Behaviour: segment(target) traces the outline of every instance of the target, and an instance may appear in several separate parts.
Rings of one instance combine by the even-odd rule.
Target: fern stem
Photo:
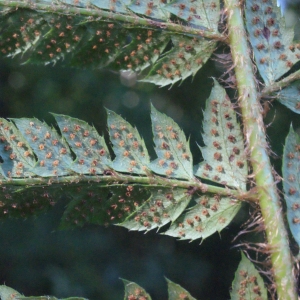
[[[270,256],[272,264],[272,268],[278,299],[283,300],[298,300],[292,268],[293,268],[287,233],[284,223],[282,211],[276,185],[273,177],[273,173],[268,154],[265,128],[263,123],[262,112],[257,91],[252,65],[250,51],[248,47],[246,33],[244,27],[243,16],[243,12],[241,8],[242,2],[238,0],[225,0],[228,16],[229,39],[234,63],[239,95],[239,102],[242,112],[242,116],[245,136],[249,147],[249,153],[259,196],[259,203],[264,221],[267,238],[270,250]]]
[[[273,85],[267,86],[261,91],[261,97],[267,96],[272,93],[280,90],[291,84],[293,81],[298,80],[300,79],[300,70],[297,71],[293,73],[281,80],[272,84]]]
[[[14,1],[0,0],[0,6],[7,7],[11,7],[16,9],[21,8],[25,8],[35,10],[40,10],[45,12],[62,14],[67,15],[80,15],[89,17],[104,18],[109,19],[113,21],[120,21],[126,23],[132,24],[136,27],[141,26],[149,28],[158,29],[164,29],[162,30],[167,31],[189,35],[198,36],[220,41],[226,41],[226,36],[222,34],[205,30],[198,29],[170,22],[162,22],[155,20],[139,17],[133,14],[128,15],[106,11],[94,8],[85,8],[63,5],[64,4],[59,5],[51,3],[39,3],[28,1],[20,2],[22,1]]]
[[[127,175],[113,172],[112,175],[105,176],[96,176],[82,175],[82,177],[76,176],[67,176],[47,178],[43,177],[22,178],[5,181],[0,181],[0,185],[27,186],[25,187],[36,186],[40,186],[52,184],[59,184],[66,183],[68,184],[80,182],[81,183],[85,182],[92,183],[104,184],[106,185],[110,183],[117,184],[129,184],[131,183],[145,185],[171,187],[178,187],[185,188],[194,192],[207,192],[220,195],[232,197],[239,200],[246,201],[256,202],[257,198],[256,190],[243,193],[237,190],[232,190],[228,188],[219,187],[211,185],[203,184],[200,180],[187,181],[165,178],[158,176],[152,175],[146,177]]]

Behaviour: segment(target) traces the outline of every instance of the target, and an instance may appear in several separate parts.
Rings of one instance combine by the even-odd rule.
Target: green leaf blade
[[[172,38],[173,48],[158,60],[145,78],[140,81],[153,83],[162,87],[168,85],[172,85],[181,80],[182,81],[190,76],[194,76],[207,61],[210,57],[215,49],[216,43],[212,41],[208,41],[204,39],[199,39],[182,36],[173,36]]]
[[[122,117],[111,111],[107,109],[107,114],[108,118],[107,120],[109,132],[114,152],[116,155],[116,157],[112,163],[112,168],[120,172],[126,172],[147,175],[146,171],[150,162],[149,155],[143,139],[140,136],[136,128],[134,128],[126,121]]]
[[[299,85],[300,81],[296,81],[294,82],[293,82],[288,86],[280,91],[277,96],[277,100],[295,113],[300,114],[300,99],[299,90],[300,86]]]
[[[51,208],[57,203],[60,198],[61,188],[56,186],[34,186],[28,187],[8,186],[0,187],[0,220],[4,220],[8,218],[20,218],[25,219],[32,216],[35,216],[47,211]]]
[[[219,232],[229,224],[238,212],[241,206],[240,202],[226,197],[220,198],[217,194],[213,197],[203,196],[195,199],[196,204],[190,208],[175,221],[165,233],[167,235],[177,237],[182,240],[193,240],[201,238],[204,239],[216,232]]]
[[[3,176],[8,177],[27,177],[33,174],[30,171],[36,164],[32,150],[27,142],[14,125],[13,123],[8,121],[4,119],[0,119],[0,156],[2,157],[3,163],[1,163],[1,168]]]
[[[61,229],[68,229],[77,227],[81,227],[86,224],[106,225],[115,224],[119,224],[125,220],[135,211],[149,198],[150,194],[147,188],[137,185],[112,185],[108,186],[95,183],[94,184],[71,186],[67,192],[72,199],[65,210],[60,226]]]
[[[184,210],[190,202],[191,196],[187,194],[185,189],[181,189],[177,188],[173,190],[172,189],[158,188],[148,188],[148,192],[151,193],[148,198],[143,201],[141,206],[137,208],[135,212],[128,217],[127,217],[125,221],[118,225],[128,228],[129,230],[148,231],[157,228],[159,228],[177,219],[178,217]]]
[[[232,284],[231,300],[240,300],[241,298],[247,300],[259,299],[266,300],[268,299],[267,294],[267,290],[265,287],[263,280],[258,272],[253,265],[242,252],[242,259],[235,274],[235,278]]]
[[[68,144],[72,149],[76,156],[75,162],[71,165],[71,169],[77,173],[82,174],[103,174],[103,171],[111,164],[109,152],[103,137],[99,135],[94,127],[89,125],[84,121],[74,118],[69,117],[69,116],[53,114],[63,136],[66,140]]]
[[[207,30],[212,30],[210,31],[218,32],[218,24],[220,16],[220,2],[217,0],[216,1],[212,0],[200,0],[196,1],[180,0],[176,0],[167,5],[166,5],[165,9],[171,13],[195,26],[203,27]]]
[[[204,114],[203,129],[204,130],[203,139],[206,146],[201,148],[201,150],[204,160],[196,169],[195,175],[201,177],[226,185],[235,187],[244,190],[246,189],[247,175],[247,159],[244,154],[244,144],[242,132],[240,126],[237,121],[235,112],[231,103],[224,89],[215,80],[215,84],[210,96],[207,100]]]
[[[22,295],[20,293],[13,289],[5,285],[0,285],[0,299],[3,300],[12,300],[17,299]]]
[[[158,158],[150,163],[150,167],[153,172],[169,177],[176,178],[190,179],[193,178],[192,156],[190,151],[189,144],[183,132],[173,120],[165,115],[159,112],[152,106],[151,111],[152,129],[154,137],[155,146],[155,150]]]
[[[294,32],[293,28],[286,28],[284,17],[281,17],[280,9],[277,5],[276,0],[266,1],[252,0],[246,2],[246,24],[250,39],[253,49],[257,66],[262,77],[266,85],[270,85],[291,69],[294,64],[300,60],[300,48],[293,44]]]
[[[176,284],[168,279],[166,278],[168,286],[168,294],[169,300],[177,300],[181,299],[188,300],[196,300],[196,298],[192,297],[189,292],[188,292],[183,288],[180,285]]]
[[[165,5],[164,1],[158,0],[147,1],[133,0],[130,5],[126,6],[135,13],[142,15],[146,17],[155,19],[160,20],[167,20],[170,16],[170,15],[165,9],[164,11]]]
[[[68,174],[70,170],[70,166],[73,162],[73,160],[68,145],[55,130],[44,123],[34,118],[30,119],[25,118],[21,119],[13,119],[14,122],[19,130],[30,145],[38,159],[37,166],[31,172],[43,177],[52,176],[59,176]]]
[[[151,298],[149,294],[141,287],[137,284],[133,282],[127,281],[129,280],[122,279],[124,285],[125,291],[124,300],[131,299],[140,299],[151,300]]]
[[[292,234],[299,246],[300,244],[300,178],[299,174],[300,162],[300,136],[295,132],[291,125],[289,133],[286,139],[284,148],[283,157],[282,174],[283,172],[283,187],[285,196],[284,196],[287,208],[287,217],[290,229]]]

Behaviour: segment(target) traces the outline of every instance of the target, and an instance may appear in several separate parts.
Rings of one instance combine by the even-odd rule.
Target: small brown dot
[[[59,160],[54,160],[56,161],[53,161],[52,165],[54,166],[58,166],[59,164]]]

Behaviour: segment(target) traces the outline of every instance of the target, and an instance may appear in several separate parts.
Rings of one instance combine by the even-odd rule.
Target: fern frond
[[[208,19],[208,10],[218,11],[219,4],[212,8],[208,1],[199,1],[199,11],[201,18],[207,26],[194,35],[189,30],[180,36],[174,36],[164,28],[178,26],[173,23],[165,22],[169,14],[164,3],[160,1],[151,1],[151,5],[144,0],[140,6],[134,1],[126,6],[124,1],[95,1],[89,2],[65,1],[54,3],[46,1],[42,4],[38,2],[26,6],[24,1],[8,2],[0,0],[0,7],[13,7],[18,9],[0,10],[0,55],[12,57],[19,55],[23,56],[26,62],[42,64],[53,64],[60,62],[66,65],[84,68],[98,68],[107,67],[114,70],[129,70],[135,72],[140,72],[149,67],[148,75],[144,80],[162,86],[174,83],[195,74],[205,63],[210,57],[216,46],[216,41],[201,38],[203,32],[209,33],[217,28],[218,22],[217,18]],[[148,19],[138,17],[135,13],[141,15],[145,14]],[[165,50],[167,45],[171,45],[171,49]],[[148,10],[143,12],[147,5]],[[198,8],[195,8],[196,17]],[[182,14],[178,12],[178,18]]]
[[[165,233],[167,235],[177,237],[182,240],[193,240],[201,238],[204,239],[209,236],[224,229],[233,219],[241,207],[241,202],[225,197],[221,197],[217,195],[205,195],[207,196],[195,197],[194,198],[195,205],[191,207],[175,221]]]
[[[250,0],[246,2],[246,7],[245,11],[246,15],[246,24],[254,54],[258,70],[267,87],[276,81],[276,80],[289,71],[294,64],[300,60],[300,49],[299,44],[293,43],[294,36],[294,32],[293,28],[287,28],[284,19],[281,15],[280,9],[277,5],[276,0],[266,1]]]
[[[293,82],[288,86],[281,90],[279,92],[276,97],[279,102],[284,105],[295,113],[300,114],[300,99],[299,92],[300,84],[299,80]]]
[[[294,131],[291,125],[289,133],[286,139],[284,148],[283,157],[282,167],[283,179],[283,187],[285,196],[285,200],[287,209],[287,217],[290,229],[292,234],[299,246],[300,244],[300,180],[299,171],[300,163],[299,159],[300,155],[300,136]]]
[[[184,133],[172,119],[159,112],[152,105],[151,118],[157,159],[150,161],[147,149],[136,128],[112,111],[107,110],[109,135],[112,143],[115,159],[111,160],[108,148],[103,137],[98,134],[95,128],[80,120],[62,115],[53,114],[59,127],[61,134],[43,122],[36,119],[12,119],[10,122],[4,119],[0,119],[0,154],[3,161],[1,165],[1,185],[0,218],[15,217],[26,217],[48,210],[60,200],[62,195],[70,199],[61,221],[61,228],[70,228],[88,223],[105,225],[116,224],[132,230],[149,230],[161,227],[172,221],[172,225],[166,234],[187,239],[205,238],[228,225],[240,208],[240,202],[233,199],[246,197],[240,191],[204,184],[193,175],[193,159]],[[219,99],[219,115],[228,113],[228,117],[235,128],[228,129],[236,134],[237,141],[233,144],[242,152],[243,146],[238,135],[240,134],[234,111],[222,88],[215,83],[212,95],[208,100],[208,107],[215,107],[215,99]],[[224,142],[220,151],[222,159],[217,162],[224,166],[224,176],[227,176],[226,154],[233,149]],[[216,123],[205,120],[205,131],[213,129]],[[189,205],[193,197],[197,204],[184,212]],[[227,130],[219,134],[227,138]],[[205,159],[211,159],[203,152]],[[184,235],[182,229],[182,223],[185,227]],[[234,186],[228,179],[228,185]],[[236,172],[237,178],[242,175]],[[224,105],[226,112],[221,109]],[[245,188],[239,185],[240,190]],[[226,123],[220,121],[220,125]],[[231,161],[236,162],[234,157]]]
[[[236,119],[236,115],[231,102],[227,95],[225,90],[214,79],[215,85],[206,104],[206,108],[204,112],[204,120],[203,125],[204,133],[203,137],[206,147],[200,147],[205,161],[201,163],[196,170],[195,175],[220,183],[238,188],[242,190],[246,190],[247,170],[247,160],[245,154],[243,137],[241,129]]]
[[[255,268],[252,262],[242,253],[242,259],[235,274],[234,282],[232,283],[231,300],[238,300],[242,298],[246,300],[259,299],[268,299],[267,293],[267,289],[266,289],[262,278],[258,271]]]
[[[196,300],[195,298],[191,296],[189,292],[188,292],[183,288],[179,285],[166,278],[166,279],[168,286],[168,292],[169,300],[185,299],[188,300]]]

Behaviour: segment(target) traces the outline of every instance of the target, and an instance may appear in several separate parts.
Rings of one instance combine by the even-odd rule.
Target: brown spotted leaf
[[[222,199],[220,203],[210,200],[208,206],[204,208],[193,207],[180,217],[192,198],[191,188],[195,185],[192,169],[192,156],[184,133],[174,121],[152,107],[152,118],[155,146],[158,158],[151,163],[144,142],[135,128],[118,115],[108,110],[108,124],[111,140],[116,157],[112,163],[109,159],[109,152],[103,139],[94,128],[83,121],[63,115],[54,115],[59,126],[61,135],[54,129],[36,119],[12,119],[17,126],[3,119],[0,125],[1,174],[15,174],[15,169],[21,169],[19,162],[23,163],[24,172],[16,177],[0,177],[0,219],[11,217],[25,218],[48,210],[61,199],[69,199],[67,206],[62,218],[61,228],[70,228],[90,223],[103,225],[116,224],[132,230],[149,230],[162,227],[168,223],[173,222],[167,234],[181,237],[179,218],[187,218],[186,222],[191,224],[189,214],[194,213],[198,214],[200,208],[203,215],[208,211],[211,218],[200,220],[206,231],[196,234],[191,230],[187,238],[204,238],[214,232],[219,231],[230,222],[239,206],[234,200]],[[32,158],[37,157],[37,162]],[[185,181],[176,180],[181,178]],[[193,219],[197,220],[196,214]]]
[[[4,185],[0,186],[0,221],[4,220],[8,218],[20,218],[25,219],[31,216],[35,216],[47,211],[53,207],[58,201],[62,193],[62,187],[55,185],[48,185],[44,185],[30,186],[6,186]]]
[[[4,119],[0,119],[0,156],[2,157],[1,170],[3,176],[8,177],[27,177],[33,174],[29,171],[35,166],[36,162],[33,153],[30,147],[27,142],[17,129],[13,123],[8,121]]]
[[[195,198],[196,205],[192,206],[175,221],[165,233],[167,235],[180,238],[182,240],[193,240],[201,238],[204,239],[216,232],[219,232],[229,224],[238,212],[241,206],[241,202],[225,197],[216,196],[203,196]]]
[[[3,300],[17,300],[20,295],[21,297],[21,294],[15,290],[5,285],[0,285],[0,299]]]
[[[61,298],[59,299],[53,296],[29,296],[27,297],[20,294],[20,293],[13,289],[4,285],[0,285],[0,299],[3,300],[87,300],[87,299],[80,297],[75,297]]]
[[[144,1],[138,0],[133,0],[127,7],[132,11],[137,14],[143,15],[147,17],[154,18],[152,19],[166,20],[170,18],[170,14],[165,8],[166,3],[170,1],[164,0],[142,0]]]
[[[141,207],[136,207],[136,210],[130,215],[120,225],[129,229],[129,230],[148,231],[157,228],[161,227],[172,221],[175,221],[181,214],[190,202],[191,196],[188,194],[186,189],[179,188],[172,190],[173,189],[159,188],[157,187],[153,188],[149,187],[147,190],[149,194],[148,193],[148,198],[143,199]]]
[[[289,133],[286,139],[284,148],[283,157],[282,173],[283,175],[283,187],[285,196],[284,197],[286,203],[287,211],[287,217],[290,229],[292,234],[299,246],[300,244],[300,171],[300,136],[294,130],[291,125]]]
[[[112,163],[112,168],[120,172],[126,172],[138,174],[147,174],[146,171],[150,162],[150,160],[147,149],[145,145],[144,141],[140,136],[136,128],[134,128],[126,121],[122,117],[111,111],[107,109],[107,120],[110,137],[113,145],[113,149],[116,157]]]
[[[125,288],[125,292],[124,299],[128,300],[135,299],[151,300],[151,298],[149,294],[141,287],[137,284],[133,282],[128,281],[124,279],[122,279]]]
[[[138,185],[100,185],[97,183],[86,184],[69,186],[67,190],[71,199],[63,215],[60,227],[62,229],[69,229],[77,226],[81,227],[86,224],[106,225],[118,224],[124,221],[144,204],[150,196],[151,194],[148,189]]]
[[[182,81],[190,76],[194,76],[207,61],[209,59],[216,47],[216,43],[213,41],[182,36],[173,36],[172,39],[173,48],[170,50],[155,63],[147,76],[143,79],[141,81],[154,83],[160,86],[172,85],[178,81]]]
[[[26,118],[14,119],[13,120],[19,130],[34,152],[38,159],[37,166],[31,171],[40,176],[59,176],[68,174],[70,171],[70,166],[73,162],[73,161],[69,147],[65,141],[56,131],[56,130],[50,127],[46,124],[34,118],[30,119]]]
[[[82,174],[102,174],[105,169],[111,164],[110,157],[104,138],[98,134],[94,127],[89,125],[84,121],[64,115],[53,114],[63,136],[75,154],[77,158],[71,166],[71,169],[77,173]]]
[[[200,0],[196,1],[192,0],[174,0],[164,8],[171,13],[186,21],[193,26],[201,27],[213,31],[218,32],[218,26],[220,15],[220,4],[219,0]]]
[[[231,300],[238,300],[242,299],[249,300],[257,299],[266,300],[268,299],[267,294],[267,290],[265,286],[262,278],[259,273],[255,268],[251,261],[247,259],[245,255],[242,252],[242,259],[235,274],[234,282],[232,283]]]
[[[121,21],[117,21],[112,17],[93,18],[78,14],[68,14],[58,13],[55,8],[61,11],[61,3],[52,3],[45,1],[49,6],[47,12],[36,11],[22,8],[0,11],[0,57],[13,57],[19,55],[27,59],[27,62],[46,65],[60,63],[65,65],[83,68],[92,68],[97,69],[105,67],[118,71],[126,70],[139,73],[144,70],[143,75],[151,74],[145,80],[162,86],[174,83],[195,74],[208,60],[215,48],[216,42],[182,35],[177,37],[168,32],[157,29],[150,29],[145,26],[132,24],[126,21],[126,17]],[[91,13],[100,11],[97,8],[102,2],[97,0],[97,5],[88,7]],[[164,5],[160,0],[159,5],[154,1],[150,1],[155,9]],[[160,13],[167,16],[169,12],[159,9]],[[78,0],[78,6],[86,6],[83,2]],[[130,17],[132,20],[132,11],[126,10]],[[118,1],[110,5],[118,5]],[[0,1],[0,7],[5,4]],[[67,3],[72,5],[72,0]],[[144,69],[149,68],[148,72]]]
[[[159,112],[151,105],[151,111],[152,129],[154,137],[155,149],[157,155],[157,159],[151,162],[150,166],[151,170],[158,174],[160,174],[168,177],[190,179],[193,177],[193,168],[192,166],[193,162],[189,144],[184,133],[172,119]]]
[[[180,285],[176,284],[168,279],[166,278],[168,286],[168,292],[169,300],[178,300],[182,299],[187,300],[196,300],[195,298],[191,296],[189,292],[188,292],[183,288]]]
[[[294,112],[300,114],[300,81],[295,81],[285,88],[280,91],[277,96],[276,95],[278,101]]]
[[[246,189],[247,170],[247,160],[244,153],[244,144],[242,132],[239,124],[237,121],[235,112],[232,104],[224,89],[219,84],[215,79],[214,81],[215,85],[212,90],[211,94],[206,103],[206,108],[204,112],[203,131],[204,129],[203,139],[206,147],[200,147],[204,160],[196,169],[195,175],[201,177],[226,185],[235,187],[244,190]]]
[[[246,24],[249,35],[249,39],[252,46],[258,70],[266,85],[270,85],[290,70],[293,65],[300,60],[300,44],[293,43],[294,35],[294,28],[286,28],[285,19],[281,15],[280,9],[277,5],[276,0],[269,0],[265,1],[257,0],[246,1],[246,7],[245,11],[246,15]]]

